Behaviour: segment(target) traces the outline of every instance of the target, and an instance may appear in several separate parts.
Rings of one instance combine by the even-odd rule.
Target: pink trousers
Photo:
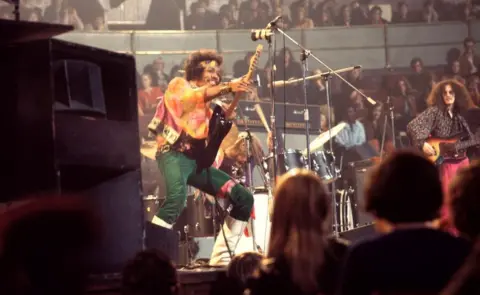
[[[444,195],[444,202],[443,206],[441,210],[441,224],[445,225],[444,229],[451,233],[456,235],[457,231],[453,225],[451,218],[450,205],[449,186],[451,182],[460,168],[464,167],[469,165],[469,160],[470,159],[466,158],[460,161],[448,162],[444,162],[440,167],[440,174],[442,182],[443,189]]]

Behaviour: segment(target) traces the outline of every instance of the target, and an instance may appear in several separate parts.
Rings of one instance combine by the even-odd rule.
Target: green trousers
[[[253,195],[244,187],[240,184],[236,183],[229,175],[224,172],[214,168],[205,169],[197,175],[196,170],[197,166],[195,160],[189,158],[182,153],[174,151],[170,151],[157,154],[157,163],[164,176],[166,189],[166,198],[164,204],[157,213],[157,217],[170,224],[174,224],[182,211],[186,203],[187,193],[187,184],[196,188],[210,195],[223,198],[229,198],[232,205],[232,209],[230,213],[230,217],[243,221],[248,221],[253,207]]]

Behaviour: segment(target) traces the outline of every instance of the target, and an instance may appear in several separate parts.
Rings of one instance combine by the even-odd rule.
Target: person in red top
[[[185,65],[185,78],[176,77],[168,85],[163,101],[159,103],[155,115],[148,128],[156,135],[158,148],[157,159],[159,169],[163,171],[166,188],[166,200],[151,223],[171,229],[186,204],[187,184],[196,188],[210,195],[224,198],[229,197],[232,208],[224,223],[220,236],[216,240],[210,261],[210,265],[227,265],[233,254],[249,218],[253,207],[253,195],[244,187],[235,181],[223,171],[212,167],[197,172],[197,159],[206,153],[206,142],[209,132],[209,123],[212,113],[210,105],[213,98],[231,93],[244,92],[250,91],[250,82],[243,78],[233,80],[227,83],[220,83],[220,67],[223,61],[222,57],[214,51],[208,50],[200,50],[190,55]],[[227,118],[231,115],[228,110],[224,113]]]
[[[151,113],[152,114],[155,112],[156,108],[159,103],[163,98],[163,93],[158,86],[152,86],[152,78],[150,74],[144,73],[141,77],[142,88],[138,90],[138,102],[139,114],[143,116]]]

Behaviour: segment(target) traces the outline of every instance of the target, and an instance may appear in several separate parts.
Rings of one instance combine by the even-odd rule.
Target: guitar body
[[[217,104],[213,111],[209,124],[209,129],[208,142],[207,146],[201,154],[196,156],[197,168],[197,172],[212,166],[215,161],[218,151],[223,140],[232,128],[233,122],[227,119],[224,111],[222,107]]]
[[[438,138],[430,138],[425,141],[432,146],[435,151],[435,155],[427,157],[429,160],[438,165],[442,164],[446,160],[459,160],[463,159],[467,157],[465,150],[456,150],[455,146],[460,140],[459,136],[446,139]]]

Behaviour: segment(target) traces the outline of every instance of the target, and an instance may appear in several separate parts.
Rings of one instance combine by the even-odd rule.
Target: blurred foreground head
[[[52,295],[61,294],[84,294],[86,286],[87,270],[85,255],[96,238],[95,221],[92,213],[84,202],[84,198],[68,196],[61,197],[40,197],[9,211],[0,218],[0,288],[7,294],[48,294]]]
[[[397,151],[387,157],[384,161],[374,168],[367,180],[365,192],[365,210],[378,218],[386,221],[392,224],[425,222],[434,220],[439,216],[439,212],[443,202],[443,193],[439,173],[436,166],[420,154],[413,151]]]
[[[293,169],[285,174],[280,178],[275,191],[272,224],[268,256],[275,258],[284,258],[291,269],[292,281],[304,292],[312,292],[318,289],[317,275],[324,262],[324,252],[326,237],[330,231],[326,222],[330,212],[329,201],[329,193],[319,177],[311,171],[304,169]]]

